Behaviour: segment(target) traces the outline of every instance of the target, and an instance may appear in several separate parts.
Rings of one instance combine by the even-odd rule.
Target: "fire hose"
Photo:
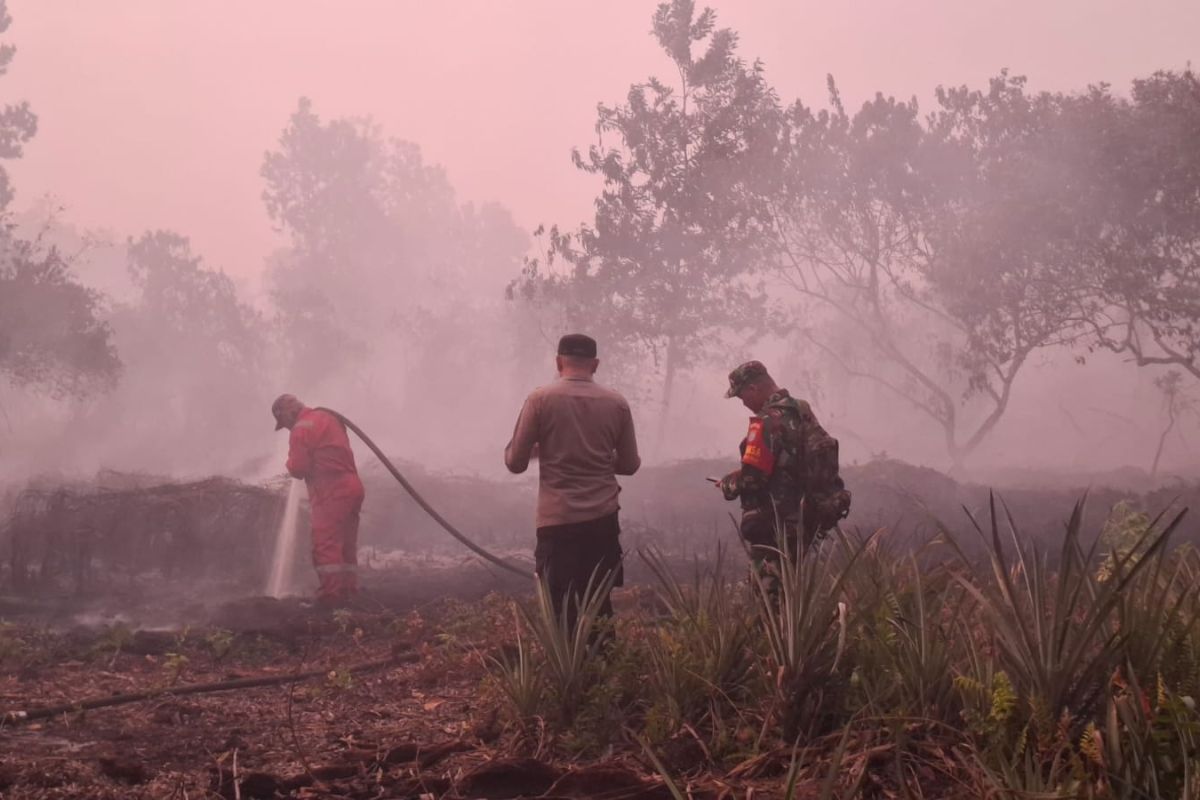
[[[98,697],[55,705],[39,707],[0,713],[0,727],[54,717],[64,714],[128,704],[161,697],[211,693],[264,687],[301,682],[329,675],[329,668],[311,671],[237,678],[215,682],[158,687],[136,692]],[[420,660],[419,653],[409,652],[395,654],[387,659],[363,663],[344,668],[346,673],[355,675],[387,669]]]
[[[419,506],[447,532],[477,555],[489,562],[522,577],[530,579],[534,577],[530,572],[507,562],[490,553],[478,545],[462,533],[439,513],[434,507],[430,505],[363,430],[339,412],[326,408],[319,408],[335,417],[348,429],[354,432],[358,437],[374,454]]]

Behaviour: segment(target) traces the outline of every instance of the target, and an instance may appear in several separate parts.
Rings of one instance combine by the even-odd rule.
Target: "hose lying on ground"
[[[179,696],[271,686],[304,681],[329,675],[329,668],[304,672],[234,679],[223,681],[156,688],[138,692],[100,697],[50,706],[0,713],[0,724],[13,724],[54,717],[62,714],[126,704],[166,696]],[[342,670],[350,674],[359,674],[385,669],[419,660],[419,654],[410,652],[393,656],[387,659],[354,665]]]
[[[427,513],[444,529],[473,552],[493,564],[525,578],[532,579],[534,574],[502,560],[480,547],[459,531],[427,502],[407,480],[372,440],[354,423],[339,412],[326,408],[320,408],[335,417],[360,438],[423,510]]]

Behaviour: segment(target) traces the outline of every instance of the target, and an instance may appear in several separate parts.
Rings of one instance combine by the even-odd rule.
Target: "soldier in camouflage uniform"
[[[777,549],[782,543],[795,554],[800,541],[797,534],[803,529],[803,548],[809,548],[849,512],[850,498],[838,473],[838,442],[820,426],[807,402],[791,397],[787,390],[778,387],[761,362],[751,360],[730,372],[727,398],[738,397],[754,415],[750,418],[749,431],[740,446],[741,467],[725,476],[718,485],[727,500],[741,499],[742,513],[740,532],[756,563],[778,559]]]

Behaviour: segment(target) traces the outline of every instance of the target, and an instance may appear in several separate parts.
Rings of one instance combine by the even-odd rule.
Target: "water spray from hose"
[[[293,581],[293,572],[298,528],[300,500],[300,481],[290,480],[284,512],[277,535],[271,573],[268,582],[266,593],[269,597],[281,598],[291,589]]]

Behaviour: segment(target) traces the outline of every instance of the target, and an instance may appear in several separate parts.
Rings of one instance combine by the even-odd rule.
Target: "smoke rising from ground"
[[[72,14],[14,1],[9,39],[19,48],[7,85],[12,96],[28,97],[40,123],[22,158],[6,163],[19,196],[8,208],[16,237],[63,256],[73,280],[92,291],[122,367],[110,386],[76,396],[54,396],[33,384],[0,385],[2,479],[17,482],[46,471],[85,476],[103,468],[192,477],[216,473],[256,479],[282,469],[267,405],[281,390],[349,414],[391,452],[436,470],[500,476],[500,453],[525,392],[553,376],[553,343],[567,328],[598,326],[603,379],[629,393],[649,460],[733,456],[746,412],[722,396],[726,369],[749,356],[767,361],[781,384],[810,399],[850,463],[885,455],[987,478],[1025,468],[1089,473],[1128,466],[1191,474],[1197,425],[1190,377],[1174,395],[1155,383],[1169,368],[1144,369],[1083,343],[1031,350],[994,431],[956,466],[937,424],[895,393],[853,372],[883,373],[860,326],[796,300],[770,271],[713,279],[706,302],[763,285],[770,300],[752,314],[791,316],[753,330],[736,319],[686,345],[663,412],[664,374],[673,367],[660,329],[645,341],[616,339],[625,322],[618,312],[594,321],[567,302],[527,303],[504,292],[536,259],[545,274],[568,278],[577,267],[536,229],[537,224],[592,225],[605,177],[573,168],[569,151],[595,144],[596,103],[623,104],[631,85],[659,75],[676,91],[676,67],[647,32],[653,5],[621,7],[600,19],[575,19],[550,3],[502,13],[485,4],[441,12],[370,5],[330,17],[308,8],[256,3],[236,25],[194,12],[133,6]],[[1124,98],[1131,80],[1187,64],[1194,11],[1165,5],[1135,17],[1116,5],[1065,4],[1000,15],[998,9],[886,12],[763,5],[717,9],[717,28],[734,28],[743,66],[764,58],[763,78],[784,114],[797,99],[816,113],[831,110],[824,74],[835,73],[850,117],[876,92],[918,98],[917,123],[937,108],[933,90],[941,84],[983,90],[1001,66],[1030,76],[1029,95],[1047,89],[1082,96],[1090,83],[1111,81]],[[987,416],[988,404],[961,364],[939,364],[937,321],[902,309],[894,339],[929,356],[922,370],[957,372],[947,389],[967,433]],[[752,236],[722,244],[724,262],[777,259]],[[657,307],[668,328],[695,313],[681,293],[678,306]],[[598,137],[604,148],[623,146],[612,128]],[[822,349],[805,332],[820,330]],[[712,42],[696,41],[697,58]]]

